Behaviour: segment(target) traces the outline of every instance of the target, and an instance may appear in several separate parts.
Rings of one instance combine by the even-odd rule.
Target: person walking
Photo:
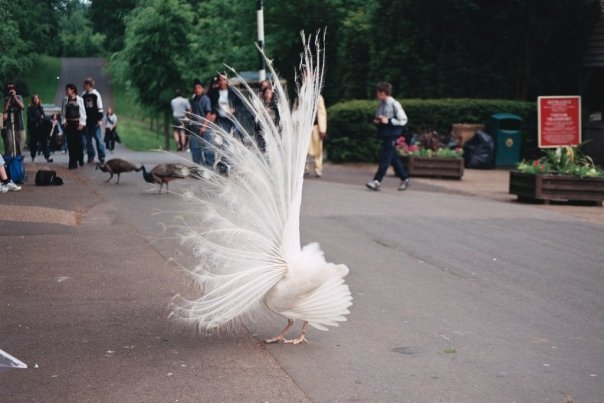
[[[243,112],[240,99],[229,85],[227,76],[219,73],[216,91],[210,91],[210,97],[213,111],[217,114],[217,125],[222,128],[225,132],[230,133],[232,132],[236,137],[240,139],[239,131],[233,122],[233,119]]]
[[[4,147],[6,155],[21,155],[23,151],[25,143],[25,135],[23,118],[22,113],[24,109],[24,105],[23,98],[17,93],[15,84],[9,83],[6,88],[7,89],[8,95],[4,102],[3,113],[3,121],[6,133]],[[13,149],[13,144],[15,145],[15,149]]]
[[[39,95],[35,94],[32,98],[27,111],[28,121],[29,139],[30,155],[33,163],[34,161],[39,147],[48,163],[53,162],[53,160],[50,156],[48,144],[48,135],[44,122],[46,117],[41,102]]]
[[[210,98],[204,92],[203,84],[199,80],[195,80],[193,87],[194,93],[190,100],[192,116],[190,128],[191,132],[190,145],[192,160],[197,164],[205,163],[207,166],[212,167],[214,163],[214,154],[212,149],[213,137],[212,131],[208,130],[207,123],[202,119],[209,119],[212,111]]]
[[[104,111],[101,95],[94,87],[94,80],[90,77],[85,79],[83,85],[85,90],[82,97],[86,111],[85,144],[88,157],[88,163],[94,162],[95,152],[92,140],[94,137],[99,162],[104,163],[105,159],[105,149],[101,130]]]
[[[397,138],[403,134],[404,128],[408,121],[407,116],[400,103],[391,96],[392,90],[392,85],[387,82],[379,82],[376,87],[376,98],[380,102],[377,108],[374,123],[377,127],[379,136],[382,140],[382,147],[379,157],[379,167],[372,181],[367,183],[366,187],[377,192],[389,166],[392,165],[396,174],[401,180],[398,190],[406,190],[410,183],[410,179],[406,169],[397,154],[395,146]]]
[[[78,164],[84,166],[83,133],[87,120],[87,117],[83,99],[78,94],[77,88],[74,84],[70,83],[66,85],[66,96],[63,100],[61,111],[61,120],[68,143],[69,159],[69,169],[76,169]]]
[[[188,99],[184,98],[180,89],[175,90],[175,97],[171,101],[171,106],[173,118],[173,135],[177,147],[177,151],[183,151],[187,149],[187,141],[183,119],[185,119],[187,111],[191,111],[191,106]]]
[[[326,136],[327,128],[327,114],[324,100],[322,95],[319,95],[319,97],[315,119],[311,134],[311,140],[309,144],[309,150],[308,152],[310,159],[314,164],[314,172],[317,178],[322,176],[323,160],[323,140]],[[308,162],[306,171],[310,172],[309,165]]]
[[[280,121],[280,116],[276,101],[274,92],[272,86],[262,88],[261,97],[264,107],[275,127],[279,127]],[[255,130],[256,140],[258,147],[262,152],[266,152],[266,141],[260,123],[257,118]],[[266,80],[261,83],[267,82]]]

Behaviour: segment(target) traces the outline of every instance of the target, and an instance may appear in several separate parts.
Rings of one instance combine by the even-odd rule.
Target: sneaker
[[[376,180],[369,181],[371,182],[366,183],[366,187],[372,190],[377,191],[379,190],[380,185],[380,181]]]
[[[53,161],[55,160],[51,157],[50,157],[45,160],[49,163],[55,162]]]
[[[6,185],[0,183],[0,193],[4,193],[8,192],[8,187],[7,189]]]
[[[84,161],[83,160],[79,160],[79,165],[82,166],[84,165]]]
[[[21,190],[21,186],[16,185],[12,180],[3,186],[9,191],[19,191]]]
[[[102,164],[106,163],[105,162],[105,158],[100,158],[99,156],[99,162]]]
[[[89,164],[94,162],[94,156],[89,156],[87,161]]]
[[[398,188],[399,191],[403,191],[407,189],[411,182],[411,179],[409,178],[405,178],[407,179],[402,180]]]

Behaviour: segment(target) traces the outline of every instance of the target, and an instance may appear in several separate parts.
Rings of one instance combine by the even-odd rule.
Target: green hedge
[[[536,103],[520,101],[472,99],[405,99],[401,103],[409,118],[408,129],[410,133],[419,132],[430,129],[435,129],[441,134],[449,133],[454,123],[486,123],[492,114],[502,112],[516,114],[523,118],[522,131],[522,151],[523,157],[528,157],[536,153],[537,143],[536,137],[537,125]],[[372,122],[377,105],[377,101],[364,100],[354,100],[336,104],[328,108],[328,136],[324,142],[329,160],[336,162],[375,162],[381,145],[375,127]]]

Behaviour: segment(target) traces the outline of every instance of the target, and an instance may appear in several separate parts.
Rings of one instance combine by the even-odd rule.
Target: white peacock
[[[306,341],[305,335],[308,324],[323,331],[345,320],[353,299],[344,278],[349,272],[347,265],[328,263],[318,243],[300,246],[300,213],[305,162],[323,78],[324,55],[317,37],[313,42],[302,34],[304,48],[299,73],[298,100],[292,109],[279,79],[273,81],[280,121],[276,126],[258,96],[248,86],[246,96],[239,93],[242,102],[253,115],[264,136],[265,146],[259,148],[253,133],[240,121],[234,121],[243,141],[211,124],[212,128],[223,140],[230,139],[227,147],[215,147],[216,159],[228,163],[231,169],[228,175],[206,171],[191,199],[197,212],[187,221],[192,223],[181,232],[182,241],[191,247],[199,263],[188,272],[199,287],[200,295],[194,300],[178,295],[173,298],[171,317],[195,325],[202,331],[226,327],[251,316],[263,305],[287,319],[287,326],[277,336],[265,341],[298,344]],[[291,340],[285,339],[285,335],[296,319],[303,321],[300,337]],[[267,59],[272,76],[276,75]]]

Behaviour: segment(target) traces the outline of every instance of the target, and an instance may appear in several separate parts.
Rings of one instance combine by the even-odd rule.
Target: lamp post
[[[257,16],[258,46],[262,51],[264,48],[264,28],[263,5],[263,0],[257,0],[256,2]],[[266,79],[265,61],[263,56],[260,52],[259,57],[259,80],[260,82]]]

